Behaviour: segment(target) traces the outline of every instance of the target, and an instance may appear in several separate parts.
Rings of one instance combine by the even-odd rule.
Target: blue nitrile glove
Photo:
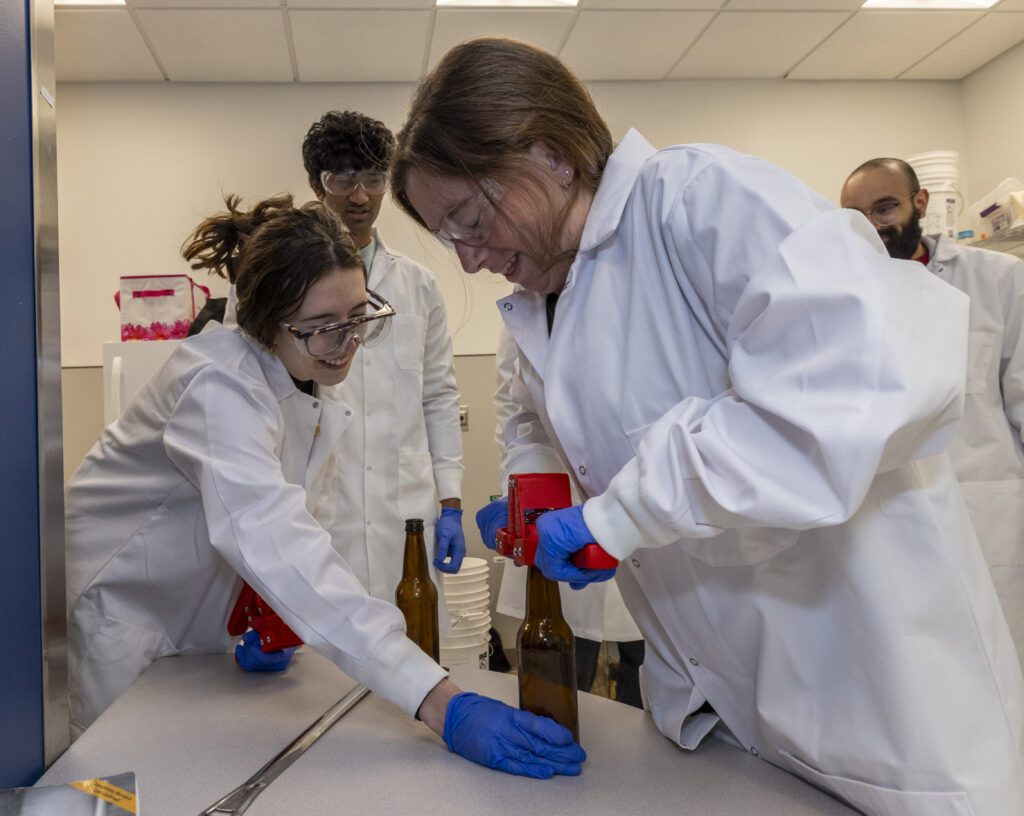
[[[585,751],[574,741],[570,731],[548,718],[514,708],[496,700],[473,693],[460,693],[452,698],[447,708],[442,738],[451,751],[479,764],[510,773],[546,780],[556,774],[577,775],[581,773],[580,765],[586,758]]]
[[[236,646],[235,651],[236,662],[246,671],[283,671],[287,666],[296,648],[290,647],[274,652],[262,652],[259,641],[259,633],[250,629],[242,637],[243,643]]]
[[[569,560],[572,554],[595,540],[584,520],[581,504],[572,507],[550,511],[541,515],[536,524],[538,543],[535,558],[535,564],[547,578],[558,581],[565,581],[574,589],[581,589],[588,584],[608,580],[614,576],[615,569],[582,569],[575,566]]]
[[[458,573],[466,552],[466,545],[462,525],[463,510],[451,507],[443,507],[436,526],[436,546],[437,556],[433,564],[442,572],[452,574]]]
[[[496,548],[496,534],[499,529],[507,525],[508,519],[508,500],[506,496],[489,503],[476,513],[476,522],[484,545],[492,550]]]

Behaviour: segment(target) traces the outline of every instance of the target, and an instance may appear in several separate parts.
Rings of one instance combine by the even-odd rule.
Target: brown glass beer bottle
[[[520,709],[551,718],[572,732],[574,739],[579,743],[579,725],[573,632],[562,614],[558,584],[546,578],[536,566],[527,566],[526,614],[517,634],[519,697]]]
[[[423,534],[424,527],[422,519],[408,519],[405,523],[406,535],[402,577],[396,589],[396,604],[403,614],[406,622],[407,636],[437,662],[439,658],[438,597],[436,588],[430,576]]]

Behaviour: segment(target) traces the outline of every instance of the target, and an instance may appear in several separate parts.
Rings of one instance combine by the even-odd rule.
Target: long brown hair
[[[514,181],[529,181],[530,164],[522,160],[534,142],[542,140],[576,168],[573,196],[581,189],[595,192],[614,144],[609,130],[584,86],[561,61],[547,52],[518,41],[496,37],[480,37],[453,47],[417,87],[406,122],[397,135],[398,144],[391,172],[391,192],[399,206],[421,225],[426,226],[406,195],[406,180],[411,169],[470,180],[478,185],[486,177],[506,186]],[[552,210],[561,212],[540,235],[522,235],[538,263],[558,261],[561,250],[558,243],[573,197]],[[545,195],[539,181],[533,185],[539,195]]]
[[[361,257],[350,235],[338,217],[330,209],[316,201],[296,208],[291,195],[282,195],[259,202],[250,212],[239,209],[240,197],[230,194],[224,199],[228,210],[205,219],[183,244],[181,251],[193,270],[205,269],[234,283],[238,299],[237,323],[247,333],[272,351],[280,324],[297,310],[310,287],[331,270],[355,268],[366,272]]]

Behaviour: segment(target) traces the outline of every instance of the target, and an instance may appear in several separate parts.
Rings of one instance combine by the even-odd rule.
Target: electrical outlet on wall
[[[469,410],[468,405],[462,404],[459,407],[459,411],[460,427],[463,432],[467,432],[469,428],[468,411]]]

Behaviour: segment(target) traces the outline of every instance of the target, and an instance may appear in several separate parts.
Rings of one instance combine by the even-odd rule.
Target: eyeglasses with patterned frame
[[[342,355],[348,351],[350,343],[354,342],[360,345],[374,345],[386,336],[390,327],[390,318],[395,315],[395,310],[387,300],[371,290],[367,289],[367,313],[343,322],[328,324],[308,330],[301,330],[290,324],[282,323],[283,327],[299,342],[303,344],[306,351],[310,356],[321,358],[336,355]]]

